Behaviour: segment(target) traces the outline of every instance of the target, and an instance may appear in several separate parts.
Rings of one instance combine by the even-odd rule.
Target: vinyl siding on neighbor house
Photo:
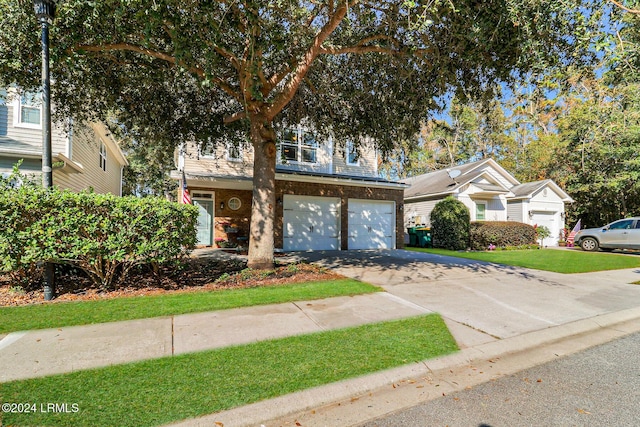
[[[524,222],[524,214],[525,202],[521,201],[515,201],[507,203],[507,220],[509,221]]]
[[[42,150],[42,127],[34,128],[22,126],[16,122],[16,109],[19,104],[15,101],[12,103],[8,102],[5,108],[0,107],[0,136],[4,136],[32,146],[37,150]],[[64,124],[58,123],[52,123],[52,152],[66,154],[67,150],[68,140]]]
[[[424,224],[425,226],[430,227],[431,226],[430,215],[435,206],[442,199],[437,199],[435,200],[428,200],[412,203],[405,203],[405,220],[404,224],[405,228],[411,227]]]
[[[54,169],[54,185],[63,188],[68,188],[74,191],[80,191],[91,187],[97,193],[111,193],[120,196],[121,188],[121,179],[122,167],[109,145],[105,143],[106,149],[106,171],[101,168],[99,154],[101,139],[90,127],[78,127],[74,132],[72,140],[72,161],[82,167],[82,173],[74,173],[66,170]]]
[[[493,178],[502,185],[507,188],[511,188],[517,180],[513,182],[508,180],[504,175],[500,173],[496,170],[489,164],[484,164],[479,170],[485,171]]]
[[[78,191],[92,187],[96,193],[109,193],[121,195],[122,168],[127,163],[112,137],[102,124],[90,123],[74,125],[72,133],[68,133],[70,122],[52,123],[52,136],[53,184],[58,187]],[[20,103],[17,98],[0,103],[0,171],[4,174],[11,172],[14,165],[22,158],[22,164],[20,169],[22,173],[40,175],[42,168],[42,140],[43,130],[41,125],[24,125],[19,123],[18,110]],[[101,137],[106,148],[106,171],[102,169],[100,158],[100,145]]]

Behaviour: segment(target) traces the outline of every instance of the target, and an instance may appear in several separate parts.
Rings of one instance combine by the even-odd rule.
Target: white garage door
[[[349,249],[390,249],[395,248],[395,203],[392,201],[374,201],[368,200],[348,199],[348,245]]]
[[[555,217],[555,213],[541,212],[534,212],[530,222],[533,225],[544,226],[548,228],[550,232],[550,237],[543,239],[543,246],[557,246],[559,233],[560,231],[558,222]]]
[[[283,250],[340,250],[340,228],[339,224],[340,212],[340,199],[336,198],[285,195],[283,199],[284,212],[283,217]]]

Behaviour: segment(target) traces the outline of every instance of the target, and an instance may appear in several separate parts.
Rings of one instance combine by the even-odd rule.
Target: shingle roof
[[[486,173],[484,170],[475,170],[484,164],[489,162],[490,158],[454,167],[452,168],[439,170],[400,181],[412,186],[405,190],[405,198],[443,194],[450,194],[455,192],[459,187],[468,183]],[[460,171],[460,175],[452,179],[448,173],[454,170]],[[494,186],[491,191],[505,190],[499,186]]]
[[[511,188],[511,192],[514,194],[515,198],[526,197],[537,191],[547,185],[552,181],[548,179],[546,180],[538,181],[526,183],[515,186]]]

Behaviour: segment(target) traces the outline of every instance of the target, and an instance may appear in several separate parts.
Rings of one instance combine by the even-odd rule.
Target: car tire
[[[589,237],[582,239],[580,245],[582,249],[582,250],[591,252],[593,251],[597,251],[599,247],[599,244],[597,240],[593,238]]]

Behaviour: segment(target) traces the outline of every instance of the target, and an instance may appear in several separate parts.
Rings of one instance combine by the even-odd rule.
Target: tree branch
[[[634,14],[640,14],[640,10],[636,9],[630,9],[626,7],[622,4],[618,2],[615,0],[609,0],[610,2],[619,8],[627,12]]]
[[[349,1],[345,0],[340,3],[334,13],[320,31],[314,38],[313,42],[300,62],[296,66],[291,78],[287,83],[280,94],[275,99],[272,105],[267,108],[265,115],[268,120],[272,120],[292,99],[316,57],[320,53],[322,44],[335,30],[343,20],[347,13],[349,8]]]
[[[163,60],[173,65],[182,66],[183,64],[179,63],[175,57],[165,53],[156,51],[128,43],[113,43],[115,44],[96,45],[98,46],[88,45],[79,45],[72,49],[76,51],[80,50],[90,52],[95,52],[99,53],[113,51],[129,51],[141,54],[147,56]],[[242,98],[239,93],[232,88],[227,82],[220,78],[215,77],[211,79],[212,83],[240,102]],[[203,79],[207,76],[202,68],[190,66],[184,67],[190,72]]]

